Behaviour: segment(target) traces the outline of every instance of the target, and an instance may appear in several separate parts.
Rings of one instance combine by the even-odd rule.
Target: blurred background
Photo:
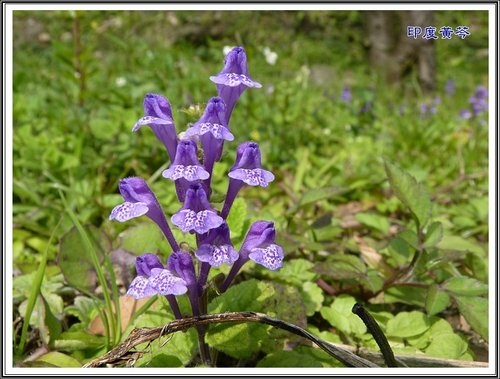
[[[446,233],[458,238],[450,250],[464,252],[457,247],[465,242],[473,250],[486,252],[488,231],[488,117],[485,90],[488,86],[488,16],[486,11],[446,11],[425,12],[295,11],[14,11],[14,239],[13,264],[16,277],[33,273],[48,247],[47,277],[52,277],[60,297],[52,312],[69,327],[72,321],[65,310],[76,294],[66,287],[71,274],[61,242],[74,226],[59,195],[61,190],[81,223],[102,233],[110,252],[122,247],[132,256],[153,248],[168,255],[167,245],[147,243],[153,239],[124,234],[134,223],[107,222],[111,209],[122,201],[117,189],[118,179],[131,175],[147,178],[168,215],[179,210],[173,185],[159,175],[169,164],[165,151],[148,128],[132,134],[131,127],[143,115],[142,102],[145,93],[156,92],[170,99],[178,133],[197,120],[207,100],[217,92],[209,77],[222,70],[225,47],[240,45],[246,49],[251,77],[264,85],[261,90],[247,90],[236,105],[230,127],[237,140],[228,144],[214,175],[215,201],[222,201],[227,185],[225,174],[233,162],[236,145],[250,139],[261,145],[264,167],[274,173],[277,180],[266,189],[245,189],[241,196],[245,198],[248,219],[274,219],[287,259],[300,258],[313,262],[327,261],[332,252],[359,254],[364,245],[383,252],[407,214],[388,188],[382,157],[388,158],[427,186],[435,204],[433,216],[443,223]],[[487,280],[487,259],[460,255],[460,269]],[[437,27],[435,40],[407,37],[408,25]],[[471,35],[444,39],[438,32],[442,26],[466,26]],[[366,287],[350,293],[368,300],[377,290],[369,277]],[[317,269],[335,289],[338,281],[354,279],[346,273],[338,277]],[[29,296],[18,288],[13,299],[18,306]],[[20,316],[14,328],[20,329]]]

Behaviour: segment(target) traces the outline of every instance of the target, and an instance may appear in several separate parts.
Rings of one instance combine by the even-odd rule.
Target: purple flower
[[[249,87],[259,88],[263,87],[260,83],[253,81],[250,77],[248,69],[246,53],[243,47],[235,47],[227,54],[224,60],[224,67],[220,73],[215,76],[210,76],[210,80],[216,84],[218,92],[218,96],[221,97],[226,105],[226,125],[228,123],[236,102],[239,98],[245,89]]]
[[[119,190],[125,202],[114,207],[109,217],[109,221],[115,219],[121,223],[140,216],[145,215],[155,222],[161,229],[174,250],[178,249],[178,245],[173,236],[161,207],[156,197],[153,192],[149,187],[144,179],[137,177],[131,177],[119,180]]]
[[[279,245],[275,244],[275,230],[273,222],[260,220],[253,223],[250,228],[241,246],[238,259],[233,265],[220,289],[223,293],[228,287],[241,267],[249,260],[251,260],[271,270],[276,270],[282,267],[282,262],[284,257],[283,250]]]
[[[196,257],[202,262],[210,263],[210,266],[217,267],[221,266],[223,264],[231,264],[237,260],[239,256],[237,252],[233,247],[230,238],[230,232],[227,224],[223,223],[218,228],[212,229],[208,232],[205,238],[201,241],[200,246],[195,253]]]
[[[208,102],[203,114],[197,122],[186,131],[186,136],[199,136],[203,150],[203,162],[207,171],[211,174],[215,161],[220,160],[222,153],[224,140],[230,141],[234,140],[234,136],[229,130],[226,119],[226,107],[223,100],[219,97],[213,97]]]
[[[181,251],[171,254],[167,262],[167,268],[184,280],[189,291],[188,295],[190,300],[193,312],[195,316],[200,314],[198,299],[199,292],[193,260],[191,254]]]
[[[472,113],[467,109],[461,109],[459,113],[459,117],[462,119],[466,120],[471,118],[472,117]]]
[[[274,180],[274,175],[270,172],[262,168],[260,150],[258,144],[253,142],[246,142],[239,145],[235,162],[228,175],[230,179],[224,206],[221,215],[224,219],[227,216],[237,194],[243,185],[258,186],[267,187],[270,182]]]
[[[350,87],[346,86],[345,85],[342,91],[341,98],[343,102],[350,102],[352,99],[352,95]]]
[[[179,227],[184,232],[194,232],[199,234],[203,234],[221,225],[224,221],[211,206],[208,201],[206,193],[201,183],[194,183],[196,184],[191,184],[186,193],[183,207],[175,214],[171,218],[173,224]]]
[[[445,84],[444,90],[445,88],[445,92],[448,96],[452,96],[455,93],[456,85],[455,81],[452,79],[448,79]]]
[[[200,163],[197,156],[197,145],[191,140],[183,140],[178,143],[175,158],[173,162],[169,168],[163,171],[162,176],[175,181],[177,194],[179,201],[184,201],[186,191],[190,183],[195,181],[208,179],[210,175],[203,167]]]
[[[131,283],[127,292],[127,295],[138,299],[155,295],[155,294],[170,295],[181,295],[187,292],[187,284],[184,279],[174,276],[169,270],[165,269],[156,255],[147,253],[136,258],[136,267],[137,275]]]
[[[485,87],[481,86],[478,86],[473,96],[469,98],[469,102],[471,105],[473,115],[475,116],[483,112],[488,110],[488,91]]]
[[[144,98],[144,117],[140,118],[134,126],[132,131],[137,131],[142,125],[149,125],[158,139],[163,143],[169,155],[171,161],[174,161],[177,143],[177,137],[170,104],[168,100],[159,94],[147,93]]]

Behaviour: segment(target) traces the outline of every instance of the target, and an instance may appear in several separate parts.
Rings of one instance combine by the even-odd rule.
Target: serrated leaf
[[[415,311],[410,312],[401,312],[397,314],[394,318],[389,320],[386,327],[386,333],[388,337],[394,337],[403,338],[416,336],[423,333],[430,328],[430,323],[427,316],[421,312]]]
[[[475,331],[479,333],[487,342],[489,338],[488,331],[488,299],[480,297],[476,297],[454,296],[455,299],[459,307],[460,312]]]
[[[305,282],[301,288],[299,289],[302,295],[303,300],[306,307],[306,312],[307,316],[312,316],[315,312],[319,311],[324,300],[323,290],[315,283],[311,282]]]
[[[429,225],[425,234],[424,248],[430,248],[435,246],[440,242],[443,237],[443,227],[441,223],[439,222],[434,222]]]
[[[305,282],[310,282],[314,281],[317,276],[316,272],[311,271],[314,266],[310,261],[301,258],[297,259],[287,260],[286,264],[280,270],[274,271],[268,271],[267,275],[273,279],[278,279],[287,283],[300,287]]]
[[[434,284],[429,287],[427,294],[425,308],[426,306],[426,311],[429,316],[434,315],[444,310],[448,306],[450,302],[450,298],[446,292],[440,290],[438,286]]]
[[[488,285],[477,280],[473,278],[462,276],[464,277],[454,277],[449,279],[443,283],[442,288],[456,295],[469,296],[475,296],[486,295],[488,292]]]
[[[365,325],[358,316],[352,313],[352,308],[356,301],[352,296],[345,295],[341,295],[335,298],[330,307],[325,307],[321,308],[320,313],[332,326],[349,335],[353,335],[360,336],[366,333],[367,330]]]
[[[443,333],[437,333],[431,336],[432,340],[429,345],[425,350],[426,354],[434,357],[452,359],[457,359],[463,355],[467,351],[468,345],[459,335],[452,333],[441,332]]]
[[[389,181],[396,197],[406,206],[407,206],[422,229],[428,221],[431,214],[431,210],[432,206],[431,199],[427,191],[422,184],[418,183],[416,179],[393,164],[386,160],[384,160],[385,168]]]

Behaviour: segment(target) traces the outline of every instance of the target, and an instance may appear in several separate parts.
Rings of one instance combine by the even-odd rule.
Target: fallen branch
[[[213,314],[176,320],[164,326],[151,328],[142,328],[134,329],[125,341],[102,356],[91,361],[84,365],[84,368],[104,367],[108,365],[117,364],[136,359],[138,352],[134,351],[134,347],[142,343],[153,341],[163,336],[201,325],[224,323],[256,322],[273,326],[290,332],[303,337],[313,342],[320,348],[339,361],[349,367],[379,367],[384,364],[384,357],[379,353],[370,352],[367,350],[339,344],[335,344],[319,339],[307,331],[297,326],[278,319],[272,318],[264,314],[253,312],[230,312],[219,314]],[[489,363],[430,358],[423,356],[411,356],[397,355],[396,358],[410,367],[456,367],[487,368]]]
[[[101,367],[106,365],[124,361],[134,355],[131,351],[134,347],[142,343],[152,341],[166,335],[198,326],[202,325],[233,322],[239,323],[244,322],[256,322],[273,326],[290,332],[308,339],[312,341],[322,349],[342,363],[349,367],[378,367],[377,365],[365,359],[342,347],[322,340],[314,336],[307,331],[297,326],[278,319],[272,318],[264,314],[253,312],[231,312],[227,313],[204,315],[203,316],[186,318],[173,321],[162,327],[134,329],[125,341],[104,355],[85,364],[84,368],[97,367]]]

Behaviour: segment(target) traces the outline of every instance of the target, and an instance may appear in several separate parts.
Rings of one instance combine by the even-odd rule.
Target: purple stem
[[[167,300],[168,301],[176,319],[182,319],[182,317],[178,303],[176,299],[175,295],[167,295],[165,296]]]
[[[228,189],[224,205],[220,216],[225,220],[227,217],[229,213],[231,207],[240,189],[243,187],[244,183],[243,181],[230,178]]]

